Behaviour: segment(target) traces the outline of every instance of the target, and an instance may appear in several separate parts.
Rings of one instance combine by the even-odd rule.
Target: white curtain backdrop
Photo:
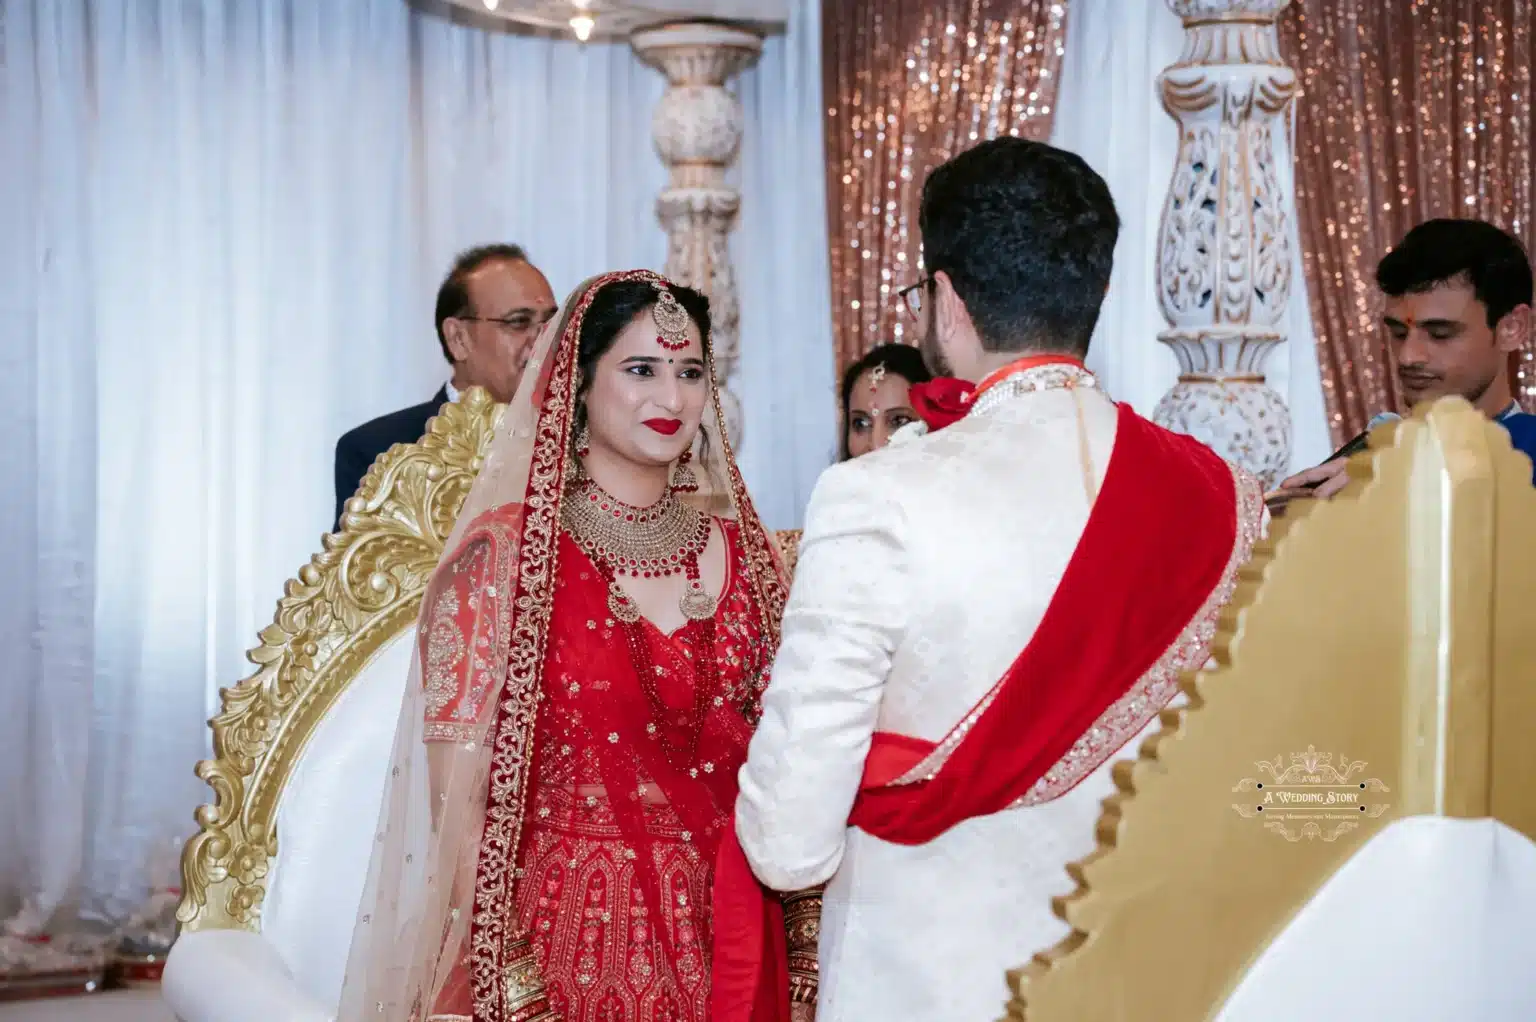
[[[1051,143],[1078,153],[1108,181],[1123,223],[1111,285],[1091,347],[1088,365],[1101,377],[1108,392],[1148,416],[1178,377],[1175,355],[1155,337],[1168,327],[1158,304],[1156,274],[1157,233],[1177,150],[1177,122],[1163,109],[1155,79],[1163,69],[1177,60],[1182,48],[1183,26],[1162,0],[1072,0]],[[1331,450],[1295,221],[1294,190],[1289,188],[1291,165],[1284,137],[1277,139],[1278,161],[1290,196],[1294,260],[1286,344],[1272,352],[1265,367],[1269,384],[1287,400],[1293,419],[1292,463],[1297,469],[1320,462]]]
[[[757,71],[741,80],[740,95],[746,109],[745,152],[760,155],[741,161],[739,178],[744,197],[740,225],[731,242],[741,292],[743,352],[734,387],[747,408],[742,470],[768,528],[797,528],[815,482],[837,450],[837,398],[831,322],[831,296],[824,167],[820,0],[793,0],[787,36],[769,40]]]
[[[192,810],[208,797],[191,768],[205,753],[218,690],[250,672],[242,654],[270,619],[284,582],[316,550],[331,513],[331,457],[336,436],[367,418],[429,397],[446,375],[430,319],[436,287],[455,251],[491,239],[523,243],[559,294],[606,268],[662,265],[666,246],[652,207],[666,175],[650,144],[650,115],[665,83],[626,48],[481,32],[414,11],[402,0],[6,0],[0,8],[0,420],[5,487],[0,488],[0,679],[0,915],[28,897],[44,911],[118,918],[143,899],[146,854],[193,829]],[[818,3],[796,0],[794,21],[740,84],[750,123],[743,153],[744,215],[732,244],[742,285],[746,472],[770,525],[792,525],[831,444],[831,357],[822,172]]]

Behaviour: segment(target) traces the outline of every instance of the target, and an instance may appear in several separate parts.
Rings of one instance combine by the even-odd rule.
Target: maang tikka
[[[657,343],[664,349],[673,353],[687,348],[689,341],[686,330],[689,322],[688,314],[671,290],[659,284],[655,286],[658,293],[658,299],[652,310],[652,318],[659,331]]]
[[[871,396],[871,407],[870,412],[872,417],[878,418],[880,410],[875,401],[875,396],[886,375],[887,369],[886,364],[878,364],[872,369],[869,389]]]
[[[665,351],[676,352],[685,349],[689,342],[687,331],[690,316],[670,289],[657,283],[658,300],[652,309],[652,318],[659,332],[657,342]],[[692,453],[691,447],[679,457],[671,486],[673,492],[690,493],[699,491],[698,479],[691,467]]]

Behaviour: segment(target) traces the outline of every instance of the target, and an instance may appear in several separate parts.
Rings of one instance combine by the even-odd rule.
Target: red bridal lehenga
[[[708,994],[710,888],[719,834],[732,821],[737,781],[773,651],[763,639],[734,524],[722,523],[729,547],[728,581],[714,618],[691,621],[669,636],[642,618],[628,625],[615,619],[608,605],[608,583],[568,534],[561,535],[559,564],[544,672],[547,698],[540,711],[515,900],[518,926],[530,939],[553,1010],[567,1022],[705,1022]],[[468,971],[461,961],[436,1002],[432,1015],[468,1019],[472,1004]],[[451,699],[438,712],[450,719],[457,708]],[[641,678],[636,660],[650,670],[651,678]]]
[[[707,1022],[713,954],[711,892],[721,837],[732,824],[738,779],[774,652],[786,591],[783,563],[752,506],[727,443],[711,427],[710,448],[722,454],[731,512],[710,519],[670,492],[652,508],[627,508],[582,477],[575,456],[576,352],[583,316],[601,287],[616,281],[642,281],[657,289],[658,343],[668,351],[681,309],[662,278],[643,270],[603,276],[579,286],[537,343],[518,394],[506,409],[423,598],[416,661],[407,684],[372,859],[357,917],[338,1016],[341,1022],[554,1022]],[[680,628],[665,635],[623,593],[615,574],[684,575]],[[781,984],[802,1000],[814,998],[814,902],[789,898],[802,968]],[[724,579],[701,579],[698,561],[714,529],[724,539]],[[788,1016],[787,995],[772,1017]]]

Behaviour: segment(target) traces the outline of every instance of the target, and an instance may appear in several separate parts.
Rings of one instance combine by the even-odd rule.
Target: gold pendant
[[[607,602],[610,612],[617,620],[626,624],[632,624],[639,620],[641,615],[638,607],[620,587],[617,582],[611,584]]]
[[[716,600],[700,586],[694,585],[680,598],[679,606],[683,614],[690,620],[707,620],[714,616],[716,605]]]

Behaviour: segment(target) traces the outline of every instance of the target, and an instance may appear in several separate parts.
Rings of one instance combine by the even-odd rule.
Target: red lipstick
[[[644,421],[644,425],[663,435],[670,436],[674,435],[679,431],[683,424],[681,420],[673,419],[652,418]]]

